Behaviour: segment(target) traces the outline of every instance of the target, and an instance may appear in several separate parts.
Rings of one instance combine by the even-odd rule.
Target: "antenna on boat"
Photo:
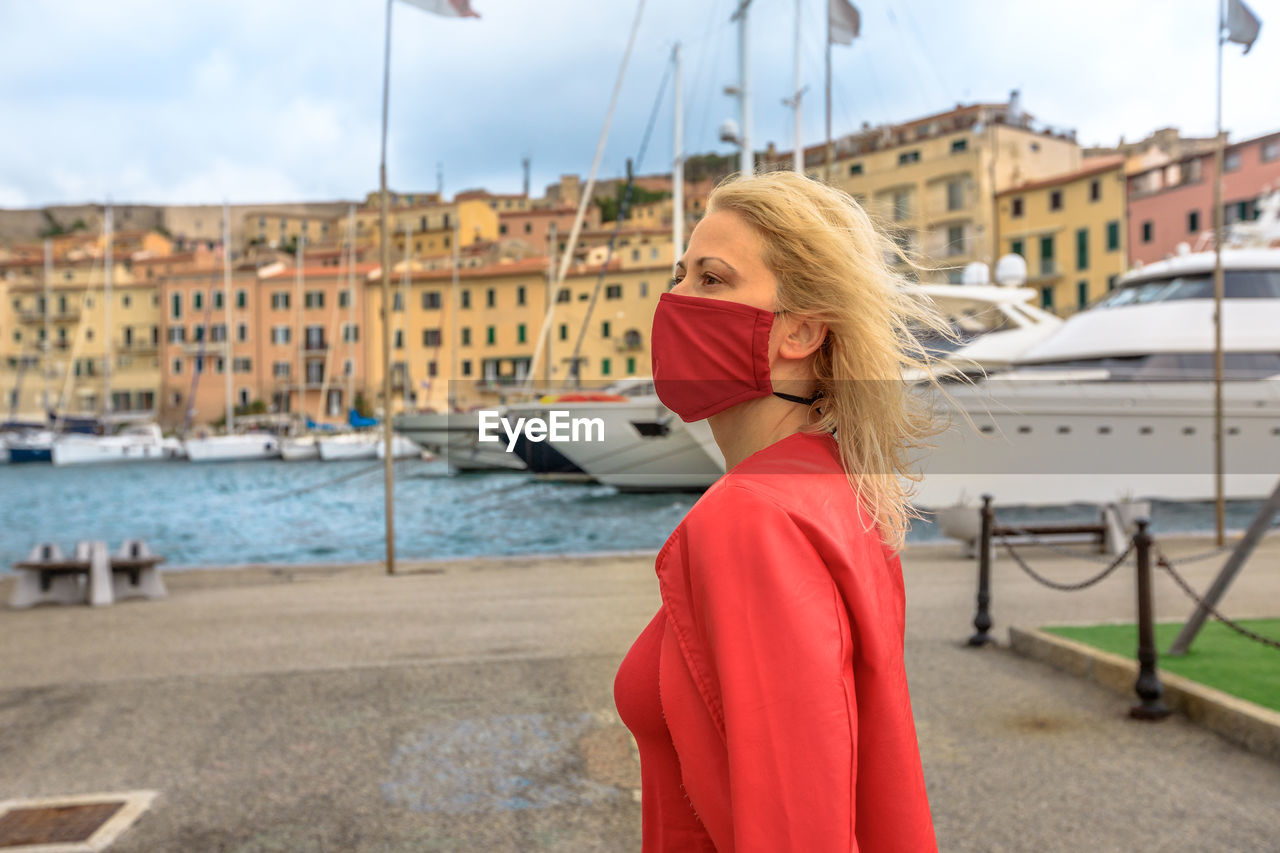
[[[232,434],[234,418],[233,391],[233,378],[234,362],[232,349],[231,320],[231,274],[230,255],[231,249],[229,219],[229,203],[224,199],[222,221],[223,259],[223,290],[224,312],[224,362],[223,367],[225,379],[224,397],[225,415],[225,430],[228,435]]]

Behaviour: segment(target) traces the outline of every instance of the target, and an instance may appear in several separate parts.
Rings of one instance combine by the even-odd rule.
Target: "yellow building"
[[[548,334],[534,372],[541,387],[562,387],[570,381],[572,359],[581,334],[577,360],[582,383],[596,386],[619,378],[650,375],[648,340],[654,307],[670,276],[669,262],[623,268],[616,260],[601,278],[599,267],[580,265],[572,269],[553,301],[548,302],[549,261],[544,257],[459,270],[456,305],[450,270],[414,271],[408,280],[394,273],[391,315],[393,410],[446,410],[451,398],[461,408],[495,402],[528,377],[540,332],[551,308]],[[382,375],[381,280],[376,272],[369,277],[365,302],[369,366],[366,398],[380,406]],[[599,288],[593,308],[591,294]]]
[[[264,210],[254,210],[243,214],[241,229],[247,243],[278,248],[295,246],[300,239],[305,238],[307,245],[324,245],[341,241],[346,229],[346,217],[319,217],[307,214]]]
[[[1126,190],[1125,161],[1123,156],[1102,158],[1059,176],[1020,185],[1000,193],[997,198],[1000,251],[1024,256],[1028,267],[1028,286],[1039,288],[1041,306],[1064,317],[1076,312],[1110,291],[1126,267],[1125,234]]]
[[[394,207],[389,210],[388,217],[393,263],[398,263],[404,258],[406,238],[410,241],[409,250],[413,258],[428,258],[452,255],[455,228],[460,249],[481,242],[496,241],[499,236],[498,214],[483,200],[468,200],[448,203],[432,203]],[[356,213],[356,245],[376,247],[380,245],[381,223],[380,207],[360,207]]]
[[[42,263],[10,262],[0,266],[6,280],[4,336],[0,351],[0,382],[9,410],[22,416],[38,418],[52,409],[71,414],[154,413],[159,379],[158,355],[160,315],[157,287],[151,282],[136,279],[125,264],[113,263],[109,312],[105,289],[105,274],[101,258],[55,264],[52,277],[45,282]],[[110,407],[104,405],[110,390]]]
[[[975,261],[993,264],[996,254],[994,196],[1010,186],[1080,168],[1081,154],[1073,135],[1032,128],[1029,117],[1019,111],[1015,99],[1007,104],[974,104],[897,125],[872,128],[839,140],[829,182],[849,192],[880,222],[894,234],[900,245],[940,271],[926,278],[959,282],[963,265]],[[812,177],[824,178],[823,151],[819,146],[807,154],[808,170]]]

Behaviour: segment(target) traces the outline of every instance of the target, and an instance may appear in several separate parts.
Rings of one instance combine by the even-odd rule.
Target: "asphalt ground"
[[[0,799],[143,789],[160,792],[150,811],[111,847],[112,851],[629,851],[640,849],[639,765],[631,742],[614,709],[611,684],[622,656],[660,604],[650,555],[477,560],[416,564],[389,578],[378,566],[266,567],[167,573],[168,600],[121,602],[106,608],[44,606],[25,611],[0,610]],[[1273,851],[1280,848],[1280,767],[1176,716],[1157,724],[1128,720],[1129,700],[996,647],[968,648],[977,570],[950,545],[911,548],[903,558],[908,595],[907,668],[939,845],[944,851]],[[1004,558],[992,570],[994,633],[1003,640],[1005,627],[1134,620],[1134,575],[1123,569],[1089,591],[1065,594],[1040,587]],[[1252,559],[1221,604],[1228,616],[1280,616],[1280,538],[1272,536]],[[1099,567],[1030,546],[1022,550],[1040,572],[1063,581],[1083,579]],[[1159,619],[1185,618],[1190,604],[1167,578],[1156,577],[1156,611]],[[1186,567],[1187,578],[1203,590],[1220,563],[1210,560]],[[1164,543],[1170,556],[1205,550],[1200,540]]]

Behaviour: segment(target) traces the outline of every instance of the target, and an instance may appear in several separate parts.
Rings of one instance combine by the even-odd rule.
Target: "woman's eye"
[[[704,285],[713,285],[722,283],[718,279],[713,276],[709,274],[705,274],[701,277]]]
[[[673,276],[669,281],[668,290],[672,289],[679,284],[682,280],[682,278],[678,276]]]

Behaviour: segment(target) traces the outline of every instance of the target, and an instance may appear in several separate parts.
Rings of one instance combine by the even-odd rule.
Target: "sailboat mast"
[[[225,354],[223,367],[225,379],[225,430],[229,436],[232,432],[234,417],[233,394],[233,375],[234,363],[232,345],[231,275],[230,256],[231,250],[229,220],[229,204],[224,201],[222,223],[223,255],[223,292],[225,337],[224,335]]]
[[[51,307],[51,283],[53,271],[52,256],[52,242],[50,238],[46,238],[43,245],[44,255],[44,271],[43,282],[44,304],[44,337],[42,370],[43,378],[43,394],[41,407],[46,413],[49,409],[50,398],[51,361],[52,345],[50,317]]]
[[[683,129],[683,97],[681,47],[678,41],[674,46],[672,55],[674,83],[673,106],[673,252],[673,263],[681,257],[683,252],[684,200]]]
[[[400,285],[401,309],[400,329],[403,344],[407,347],[408,327],[408,308],[412,226],[411,216],[406,222],[404,230],[405,247],[403,254],[403,267]],[[404,411],[409,412],[411,391],[409,379],[409,365],[407,357],[404,363],[403,386],[403,395]]]
[[[356,331],[354,322],[355,282],[355,270],[356,256],[354,244],[355,220],[355,208],[352,204],[349,208],[347,236],[347,245],[349,257],[347,289],[347,327],[349,331],[343,336],[346,347],[347,356],[350,361],[351,368],[347,375],[347,388],[346,401],[348,410],[354,407],[355,359],[353,355]]]
[[[104,425],[112,410],[111,376],[114,357],[112,320],[113,226],[113,210],[108,203],[105,212],[105,222],[106,240],[104,264],[104,362],[104,399],[103,403]]]
[[[802,100],[803,94],[801,56],[801,13],[803,0],[796,0],[795,7],[794,38],[794,139],[793,168],[795,172],[803,174],[804,170],[804,155],[802,139]]]
[[[743,0],[734,16],[738,22],[739,52],[740,143],[741,147],[740,172],[744,175],[751,175],[754,170],[754,156],[752,136],[752,112],[750,82],[749,23],[749,7],[752,0]]]
[[[297,346],[295,356],[298,376],[297,380],[298,396],[298,411],[305,416],[305,382],[303,352],[305,341],[302,306],[303,300],[303,273],[305,236],[300,233],[297,239],[295,254],[295,310],[297,341]]]
[[[451,325],[450,331],[451,351],[451,368],[448,392],[450,411],[456,409],[456,396],[453,389],[458,377],[458,313],[460,249],[459,244],[460,230],[459,217],[455,210],[452,246],[452,259],[450,305]]]

